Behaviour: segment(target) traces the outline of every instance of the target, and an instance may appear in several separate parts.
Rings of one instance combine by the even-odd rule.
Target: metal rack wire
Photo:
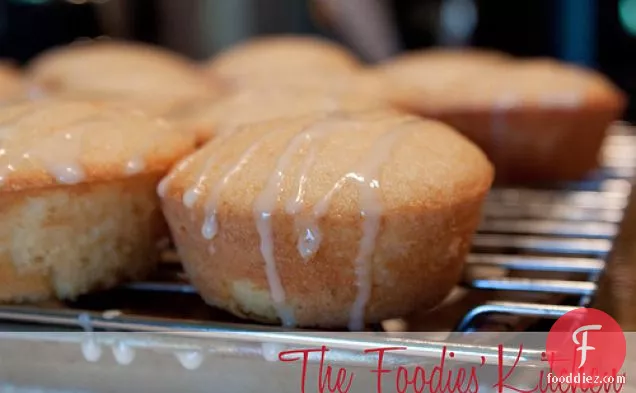
[[[575,308],[588,305],[597,290],[597,283],[605,268],[625,210],[631,190],[630,180],[636,172],[636,135],[629,126],[619,124],[610,129],[603,151],[603,166],[587,181],[565,185],[559,188],[532,189],[510,188],[492,190],[486,204],[483,220],[467,261],[467,272],[494,269],[498,274],[468,275],[462,284],[464,290],[495,293],[494,298],[475,305],[454,323],[454,331],[463,332],[479,330],[484,321],[499,317],[544,320],[554,319]],[[109,310],[110,303],[92,308],[82,308],[93,300],[89,297],[78,304],[47,307],[0,306],[0,322],[41,325],[51,330],[58,328],[82,327],[82,317],[90,318],[91,329],[154,332],[170,332],[186,335],[204,333],[214,338],[242,341],[266,339],[272,342],[306,344],[321,338],[340,348],[348,349],[366,346],[370,341],[358,342],[347,339],[337,340],[296,331],[291,333],[278,328],[252,325],[231,318],[205,315],[197,318],[158,318],[133,309],[122,312]],[[176,264],[166,263],[155,280],[128,284],[119,289],[139,295],[179,294],[189,296],[187,301],[200,301]],[[410,342],[409,346],[418,353],[434,354],[439,352],[439,342],[432,341]],[[496,349],[485,344],[470,349],[476,353],[494,355]]]

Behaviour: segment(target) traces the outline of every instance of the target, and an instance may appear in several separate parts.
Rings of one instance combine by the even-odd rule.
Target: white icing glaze
[[[285,209],[287,213],[294,216],[296,230],[298,234],[297,249],[302,258],[307,261],[316,253],[322,239],[322,236],[318,227],[315,223],[299,215],[304,206],[304,200],[308,178],[308,173],[314,162],[316,157],[316,147],[314,143],[311,143],[305,156],[300,171],[298,184],[295,188],[296,190],[293,196],[287,203]],[[321,135],[314,132],[312,138],[317,139]]]
[[[311,144],[301,167],[298,184],[293,197],[287,202],[285,210],[288,214],[293,215],[297,214],[303,209],[304,199],[308,177],[308,172],[312,166],[315,160],[316,152],[315,146]]]
[[[59,183],[66,184],[75,184],[81,182],[85,176],[83,168],[77,161],[81,154],[84,131],[83,127],[76,125],[68,128],[65,133],[55,133],[51,135],[25,154],[23,156],[24,159],[33,159],[37,160],[44,165],[50,174],[56,178]],[[60,152],[52,152],[52,149],[60,149]]]
[[[310,258],[316,254],[322,241],[322,234],[318,225],[315,221],[305,218],[296,217],[296,229],[299,234],[297,242],[297,249],[302,258],[306,261],[310,260]]]
[[[26,106],[22,109],[16,109],[16,114],[4,119],[0,125],[0,149],[6,163],[0,167],[0,184],[5,181],[8,173],[13,171],[21,164],[34,164],[41,167],[59,183],[69,185],[76,184],[85,180],[86,174],[82,164],[82,159],[85,152],[85,145],[90,145],[90,132],[93,126],[104,128],[106,126],[118,127],[119,114],[115,112],[90,111],[81,117],[82,112],[67,124],[52,125],[48,130],[45,122],[40,126],[34,120],[40,117],[45,118],[56,112],[52,109],[45,106],[41,109],[37,107],[33,108]],[[128,160],[123,169],[123,174],[130,175],[138,173],[145,169],[144,157],[140,155]],[[123,134],[114,131],[105,148],[120,152],[123,142]],[[32,135],[34,141],[27,147],[22,147],[19,137],[26,135]],[[60,106],[62,113],[68,113],[68,107]],[[79,106],[80,111],[86,109]],[[19,144],[13,145],[14,140]]]
[[[7,175],[11,172],[15,171],[14,167],[12,165],[8,165],[4,168],[0,168],[0,185],[2,185],[3,184],[5,180]]]
[[[372,286],[372,260],[376,244],[376,239],[380,229],[383,206],[380,193],[381,184],[379,178],[381,166],[390,158],[392,148],[401,132],[394,131],[384,135],[374,144],[366,162],[360,168],[358,174],[363,180],[359,184],[361,214],[363,218],[363,233],[359,245],[358,252],[354,261],[358,292],[351,309],[350,320],[348,326],[350,330],[361,330],[364,326],[365,308],[371,296]]]
[[[199,351],[189,351],[185,352],[180,352],[174,353],[180,363],[185,369],[190,370],[196,370],[202,365],[204,358],[203,354]]]
[[[125,172],[126,174],[131,175],[139,173],[145,169],[145,163],[142,157],[134,157],[126,163]]]
[[[495,100],[494,105],[495,111],[505,111],[513,108],[517,106],[521,103],[521,98],[514,93],[509,92],[502,95],[497,99]]]
[[[279,362],[279,354],[285,349],[283,345],[276,343],[267,343],[265,342],[261,344],[263,358],[269,362]]]
[[[184,192],[182,200],[185,207],[192,208],[196,202],[203,192],[203,186],[207,178],[207,173],[218,160],[219,156],[215,154],[206,161],[200,173],[197,177],[195,184]]]
[[[96,362],[100,359],[102,355],[102,351],[101,347],[97,344],[94,337],[93,328],[90,315],[87,313],[81,313],[78,317],[78,323],[81,328],[86,332],[84,335],[81,347],[82,353],[85,359],[90,362]]]
[[[194,160],[194,155],[190,155],[184,159],[179,162],[171,172],[160,181],[157,187],[157,193],[159,197],[163,198],[166,194],[171,182],[175,179],[178,174],[191,164],[190,163]]]
[[[268,133],[250,145],[243,153],[235,163],[224,168],[223,175],[219,181],[213,187],[205,203],[205,215],[201,229],[201,233],[204,238],[212,241],[218,232],[217,211],[217,207],[222,189],[228,184],[229,180],[243,168],[247,164],[266,138],[272,134]]]
[[[114,345],[112,349],[113,355],[118,364],[123,365],[128,365],[132,363],[135,357],[135,351],[129,346],[123,342],[119,342]]]
[[[194,185],[185,191],[182,200],[185,207],[192,208],[196,202],[203,193],[203,187],[208,179],[207,174],[215,164],[217,164],[220,158],[220,154],[214,154],[206,160],[198,175]],[[230,134],[220,135],[217,139],[220,148],[228,138]]]
[[[102,355],[102,348],[96,343],[94,338],[92,334],[87,334],[87,337],[83,340],[81,349],[84,357],[87,361],[92,362],[98,362]]]
[[[313,139],[312,131],[306,131],[295,136],[289,143],[286,149],[280,157],[272,174],[268,180],[263,190],[256,198],[253,209],[256,225],[260,238],[260,249],[265,265],[265,269],[271,297],[279,317],[284,326],[291,326],[295,324],[293,313],[285,304],[285,292],[276,265],[271,219],[273,211],[279,200],[279,196],[282,191],[282,185],[285,175],[285,169],[289,167],[291,160],[303,145],[311,144]]]
[[[271,221],[271,217],[283,191],[282,186],[286,173],[294,156],[304,151],[304,161],[300,167],[299,182],[295,194],[286,204],[286,211],[295,216],[296,229],[299,235],[297,245],[298,252],[304,260],[308,260],[317,251],[322,237],[318,228],[317,223],[307,222],[297,214],[303,209],[305,189],[309,170],[314,162],[316,154],[315,141],[338,129],[327,126],[322,120],[315,124],[291,139],[276,165],[262,192],[256,198],[253,209],[256,225],[260,238],[260,249],[265,265],[266,274],[270,290],[270,294],[283,325],[287,327],[293,326],[295,322],[292,309],[285,304],[285,291],[277,270],[274,252],[274,242]]]
[[[564,91],[566,92],[553,93],[544,95],[539,98],[539,104],[544,107],[551,108],[568,108],[573,109],[579,107],[583,102],[583,95],[578,91]]]
[[[362,236],[359,243],[358,250],[354,263],[358,291],[350,312],[349,330],[361,330],[364,326],[364,316],[366,305],[371,295],[372,283],[372,259],[375,248],[376,238],[380,228],[383,206],[379,192],[380,188],[379,173],[382,166],[389,158],[394,144],[399,136],[405,130],[394,130],[383,135],[375,142],[365,160],[359,163],[355,172],[350,172],[341,177],[330,190],[314,207],[314,220],[318,219],[327,213],[332,197],[349,181],[354,181],[358,184],[361,213],[363,219]],[[317,228],[318,223],[314,222],[311,227]]]
[[[285,326],[293,326],[295,322],[292,310],[285,303],[285,292],[276,264],[271,219],[283,191],[283,183],[293,159],[296,155],[303,154],[302,163],[299,167],[298,183],[293,185],[292,196],[285,204],[286,213],[294,216],[298,237],[297,247],[300,255],[307,260],[318,251],[322,238],[318,222],[327,212],[332,198],[348,181],[355,181],[359,189],[361,214],[363,219],[362,236],[354,262],[358,292],[352,305],[349,326],[351,330],[359,330],[364,327],[364,312],[371,293],[372,284],[371,269],[376,240],[380,228],[383,205],[379,191],[380,183],[379,179],[381,167],[389,159],[395,143],[404,130],[392,130],[382,135],[374,143],[370,151],[356,166],[353,171],[345,173],[317,203],[308,214],[302,214],[305,206],[305,196],[309,172],[316,158],[316,141],[324,136],[330,128],[320,122],[291,138],[276,164],[263,189],[254,202],[253,211],[257,230],[260,237],[260,250],[263,257],[270,295],[280,319]],[[236,161],[225,167],[220,179],[212,188],[205,205],[205,216],[201,231],[204,238],[210,240],[215,237],[219,229],[216,217],[217,206],[221,192],[230,179],[246,165],[263,142],[271,133],[267,133],[248,147]],[[186,206],[192,206],[202,192],[198,191],[207,179],[206,174],[215,161],[212,156],[205,164],[194,185],[184,195],[183,201]],[[214,246],[210,244],[209,251],[212,255],[215,251]],[[400,121],[396,126],[405,124],[412,121]],[[341,129],[334,126],[333,130]]]
[[[76,184],[84,180],[85,176],[84,170],[78,161],[82,153],[83,139],[85,135],[86,128],[86,124],[99,118],[101,114],[97,114],[80,118],[66,125],[63,133],[55,132],[45,137],[35,146],[29,150],[20,154],[20,152],[14,152],[18,160],[34,160],[44,165],[47,171],[61,184]],[[20,115],[9,120],[18,121],[32,112],[26,111]]]
[[[11,121],[21,118],[24,114],[19,112],[17,115],[10,118],[0,124],[0,157],[6,156],[9,153],[5,147],[3,146],[5,142],[10,139],[11,129],[8,125]],[[0,166],[0,186],[4,183],[8,174],[15,171],[14,165],[8,163],[5,167]]]

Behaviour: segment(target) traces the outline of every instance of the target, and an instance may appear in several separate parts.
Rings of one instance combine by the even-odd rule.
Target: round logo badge
[[[560,317],[552,327],[548,335],[546,345],[546,359],[549,363],[553,379],[557,379],[570,385],[584,387],[612,384],[620,374],[626,355],[626,340],[620,325],[609,315],[599,310],[587,308],[581,308],[569,312]]]

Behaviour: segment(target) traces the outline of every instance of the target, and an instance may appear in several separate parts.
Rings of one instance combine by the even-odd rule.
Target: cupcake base
[[[110,288],[125,280],[141,278],[154,269],[157,259],[156,241],[166,234],[166,228],[155,191],[155,186],[160,178],[160,174],[145,174],[120,180],[90,183],[0,194],[0,219],[3,224],[0,228],[0,302],[19,302],[41,300],[50,298],[71,299],[91,291]]]

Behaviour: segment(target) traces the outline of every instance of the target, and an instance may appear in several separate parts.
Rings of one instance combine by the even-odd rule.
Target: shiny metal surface
[[[474,240],[461,290],[468,291],[467,297],[476,302],[454,320],[451,329],[461,334],[453,334],[451,341],[407,339],[396,334],[390,342],[407,345],[416,356],[438,356],[443,345],[469,359],[495,356],[497,349],[493,344],[471,344],[468,332],[479,331],[483,321],[490,321],[497,316],[552,320],[581,305],[600,304],[608,300],[599,299],[608,277],[614,279],[609,292],[615,296],[626,296],[611,289],[621,277],[620,262],[616,262],[615,237],[624,238],[625,224],[621,224],[626,211],[636,210],[630,201],[631,189],[629,178],[636,167],[636,136],[629,127],[612,127],[603,155],[606,164],[587,181],[555,188],[533,189],[510,188],[493,190],[484,208],[484,219]],[[156,316],[136,307],[131,301],[140,297],[173,296],[156,301],[163,308],[179,309],[199,300],[194,289],[184,277],[174,252],[166,252],[166,262],[154,280],[127,284],[120,288],[126,301],[126,310],[111,311],[99,306],[82,308],[86,305],[110,301],[113,296],[106,294],[99,300],[89,298],[79,303],[52,307],[0,306],[0,322],[20,325],[23,329],[36,331],[60,329],[97,330],[164,333],[181,337],[206,337],[230,342],[237,346],[259,343],[274,343],[299,346],[326,345],[343,350],[353,350],[386,344],[386,339],[365,335],[358,339],[302,330],[285,330],[275,327],[247,323],[209,313],[211,308],[203,306],[194,318]],[[533,351],[520,362],[530,366],[539,359],[540,350]],[[597,296],[598,279],[606,271],[601,286]],[[174,296],[185,296],[183,303],[172,300]],[[624,309],[615,313],[627,315]],[[627,293],[634,298],[632,289]]]

